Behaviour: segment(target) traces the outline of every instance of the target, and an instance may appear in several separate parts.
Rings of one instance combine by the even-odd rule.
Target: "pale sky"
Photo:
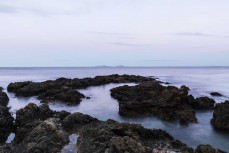
[[[114,66],[122,65],[129,66],[229,66],[229,0],[127,0],[0,0],[0,67],[29,66],[97,66],[103,65]]]

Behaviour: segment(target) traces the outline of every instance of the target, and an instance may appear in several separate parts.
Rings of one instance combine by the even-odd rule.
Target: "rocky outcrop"
[[[6,93],[1,90],[0,91],[0,106],[5,106],[6,107],[8,105],[9,99]]]
[[[216,149],[209,145],[200,145],[196,148],[195,153],[227,153],[218,149]]]
[[[92,117],[88,115],[83,115],[85,114],[79,113],[78,112],[67,116],[63,121],[63,125],[64,127],[67,131],[72,133],[73,132],[77,132],[77,130],[83,126],[92,122],[98,121],[97,119]]]
[[[213,99],[206,97],[200,97],[198,98],[197,98],[193,101],[192,106],[196,109],[208,109],[206,110],[214,109],[215,101]]]
[[[160,117],[162,119],[171,121],[172,120],[179,120],[181,124],[187,124],[191,122],[193,123],[197,122],[197,118],[195,117],[195,113],[192,107],[189,103],[188,94],[188,87],[183,86],[179,88],[172,86],[165,87],[161,85],[156,81],[151,81],[149,82],[145,82],[140,84],[136,86],[124,86],[115,88],[111,90],[111,96],[119,101],[119,114],[125,116],[129,116],[133,117],[138,116],[148,116],[152,115]]]
[[[68,133],[63,130],[65,129],[62,128],[60,119],[55,118],[51,118],[47,120],[46,120],[33,129],[24,140],[21,145],[25,147],[26,152],[31,153],[35,153],[33,152],[40,153],[49,153],[60,152],[60,151],[69,141]]]
[[[91,153],[91,150],[93,150],[93,153],[98,153],[102,152],[109,153],[122,153],[126,152],[135,153],[150,153],[156,150],[162,150],[191,153],[195,151],[191,148],[177,140],[174,140],[169,134],[164,131],[160,130],[154,130],[146,129],[139,125],[134,124],[120,123],[111,120],[107,120],[109,121],[102,122],[98,125],[81,132],[77,143],[78,153]]]
[[[13,130],[14,126],[13,123],[14,119],[9,111],[9,108],[7,107],[9,100],[9,99],[6,93],[2,91],[0,91],[0,144],[5,142],[10,134]]]
[[[0,153],[60,153],[62,148],[69,142],[69,136],[67,132],[63,129],[61,122],[61,120],[57,118],[51,118],[44,121],[40,121],[42,122],[36,126],[27,134],[25,138],[21,143],[17,144],[16,143],[6,144],[2,146],[0,146]]]
[[[211,92],[210,95],[213,96],[219,96],[219,97],[224,95],[220,94],[222,93],[216,92]]]
[[[64,119],[67,115],[71,114],[69,113],[64,111],[60,112],[57,112],[50,110],[48,105],[46,104],[42,104],[42,105],[38,107],[38,106],[32,103],[29,103],[25,108],[21,109],[16,112],[16,124],[17,128],[15,132],[15,136],[14,143],[18,144],[21,143],[32,130],[45,120],[49,118],[56,117],[54,118]]]
[[[13,153],[13,147],[12,146],[8,144],[3,144],[5,145],[0,145],[0,153]]]
[[[61,102],[69,104],[79,104],[82,98],[86,97],[75,89],[80,89],[89,87],[90,86],[97,86],[112,83],[125,83],[136,82],[136,83],[145,81],[150,80],[154,80],[153,78],[149,78],[140,76],[128,75],[110,75],[108,76],[98,76],[94,78],[74,79],[58,78],[60,79],[54,80],[50,80],[43,82],[19,82],[8,84],[10,85],[6,88],[10,92],[14,92],[16,96],[21,96],[25,97],[36,96],[43,102]]]
[[[219,129],[225,130],[229,130],[229,121],[228,123],[229,119],[229,101],[225,101],[224,103],[220,103],[215,106],[213,114],[213,118],[211,120],[212,125],[216,128]]]
[[[75,105],[80,103],[82,98],[85,98],[85,96],[77,91],[75,90],[66,90],[68,91],[63,91],[51,93],[53,91],[47,91],[46,93],[39,96],[38,99],[43,100],[40,102],[44,103],[53,102],[65,102],[65,104],[70,105]]]
[[[2,106],[0,106],[0,145],[1,143],[5,143],[5,142],[10,134],[13,130],[13,123],[14,119],[9,111],[9,108]]]

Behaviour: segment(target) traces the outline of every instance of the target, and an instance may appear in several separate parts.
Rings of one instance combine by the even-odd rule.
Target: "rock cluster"
[[[57,112],[50,110],[47,104],[43,104],[39,107],[31,103],[24,108],[17,111],[16,116],[16,121],[15,138],[11,144],[0,145],[0,153],[12,153],[16,152],[25,153],[60,153],[64,146],[69,143],[69,136],[73,133],[77,133],[79,136],[76,146],[79,153],[128,153],[150,153],[154,152],[185,153],[201,153],[205,151],[212,151],[212,153],[224,153],[219,150],[215,149],[208,145],[201,145],[195,150],[185,144],[175,139],[165,131],[157,129],[147,129],[138,124],[120,123],[112,120],[100,121],[97,119],[90,116],[79,113],[75,113],[71,114],[63,111],[61,112]]]
[[[212,124],[215,128],[223,130],[229,130],[229,101],[225,101],[224,103],[220,103],[215,106],[212,120],[211,121]]]
[[[94,78],[90,78],[78,79],[79,78],[72,79],[60,78],[56,80],[50,80],[42,82],[19,82],[8,84],[10,85],[6,88],[10,92],[14,92],[16,96],[21,96],[25,97],[36,96],[43,102],[63,102],[70,105],[79,104],[82,98],[86,97],[75,89],[80,89],[89,87],[90,86],[95,86],[102,85],[110,83],[120,83],[141,82],[149,80],[155,80],[153,79],[140,76],[128,75],[110,75],[108,76],[98,76]]]
[[[111,89],[111,96],[119,101],[119,114],[123,116],[128,116],[132,117],[137,116],[148,116],[152,115],[160,117],[162,119],[171,121],[172,120],[179,120],[181,124],[195,123],[197,120],[194,109],[213,109],[215,101],[211,99],[206,97],[196,98],[196,99],[192,96],[188,94],[189,87],[183,86],[179,88],[172,86],[163,86],[157,81],[148,81],[135,86],[124,86]]]

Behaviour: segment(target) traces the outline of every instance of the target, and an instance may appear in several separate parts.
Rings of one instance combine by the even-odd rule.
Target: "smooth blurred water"
[[[132,74],[146,76],[153,76],[158,78],[163,81],[169,82],[176,86],[186,85],[191,89],[190,93],[196,97],[201,96],[208,96],[215,99],[218,102],[222,102],[229,99],[229,68],[227,67],[210,68],[210,67],[205,68],[201,67],[188,68],[182,67],[184,68],[111,68],[105,67],[107,68],[0,68],[0,86],[6,88],[9,83],[19,81],[42,81],[50,79],[55,79],[60,77],[73,78],[78,77],[76,78],[93,77],[98,75],[121,74]],[[141,118],[124,118],[118,115],[118,102],[110,96],[110,89],[125,84],[110,84],[108,85],[94,87],[90,87],[79,91],[86,95],[91,97],[91,99],[84,99],[81,104],[73,107],[60,104],[50,104],[50,108],[56,110],[66,110],[70,112],[80,112],[88,114],[101,120],[113,119],[122,122],[138,123],[148,128],[159,128],[165,130],[177,139],[182,141],[190,146],[195,147],[199,144],[209,144],[229,152],[229,133],[215,131],[210,124],[210,120],[212,117],[212,111],[197,112],[198,124],[191,124],[188,126],[181,126],[176,122],[164,122],[155,117]],[[18,109],[22,108],[30,102],[33,102],[39,105],[40,104],[36,97],[26,98],[15,98],[13,93],[8,93],[10,100],[9,106],[11,107],[11,110],[14,114]],[[209,93],[215,91],[222,93],[225,97],[211,97]],[[128,85],[134,85],[133,83]]]

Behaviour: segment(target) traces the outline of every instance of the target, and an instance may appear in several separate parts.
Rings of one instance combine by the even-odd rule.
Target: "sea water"
[[[0,68],[0,86],[6,89],[9,83],[21,81],[35,81],[37,82],[56,79],[60,77],[75,78],[94,77],[98,75],[123,74],[130,74],[155,77],[162,81],[169,82],[175,86],[187,85],[191,89],[190,93],[196,97],[207,96],[214,99],[218,103],[226,101],[224,100],[229,100],[229,67],[156,67],[138,68],[130,67],[132,68],[120,67],[88,67],[86,68]],[[78,90],[87,96],[92,97],[89,99],[84,99],[78,106],[67,106],[63,104],[50,104],[50,108],[54,110],[65,110],[71,112],[80,112],[88,114],[101,120],[113,119],[122,122],[127,122],[140,124],[149,129],[158,128],[165,130],[175,138],[185,143],[190,146],[195,147],[200,144],[209,144],[222,150],[229,151],[229,133],[214,130],[210,123],[213,111],[197,111],[198,124],[191,124],[188,126],[182,126],[177,122],[165,122],[155,117],[137,118],[131,118],[121,117],[118,113],[118,102],[110,96],[110,89],[126,84],[109,84],[107,85],[99,86]],[[18,109],[22,108],[31,102],[41,105],[39,101],[36,97],[22,98],[16,98],[14,94],[6,92],[8,93],[10,99],[9,106],[15,117],[15,113]],[[211,97],[209,92],[216,91],[224,95],[223,97]],[[130,85],[135,85],[132,82]]]

